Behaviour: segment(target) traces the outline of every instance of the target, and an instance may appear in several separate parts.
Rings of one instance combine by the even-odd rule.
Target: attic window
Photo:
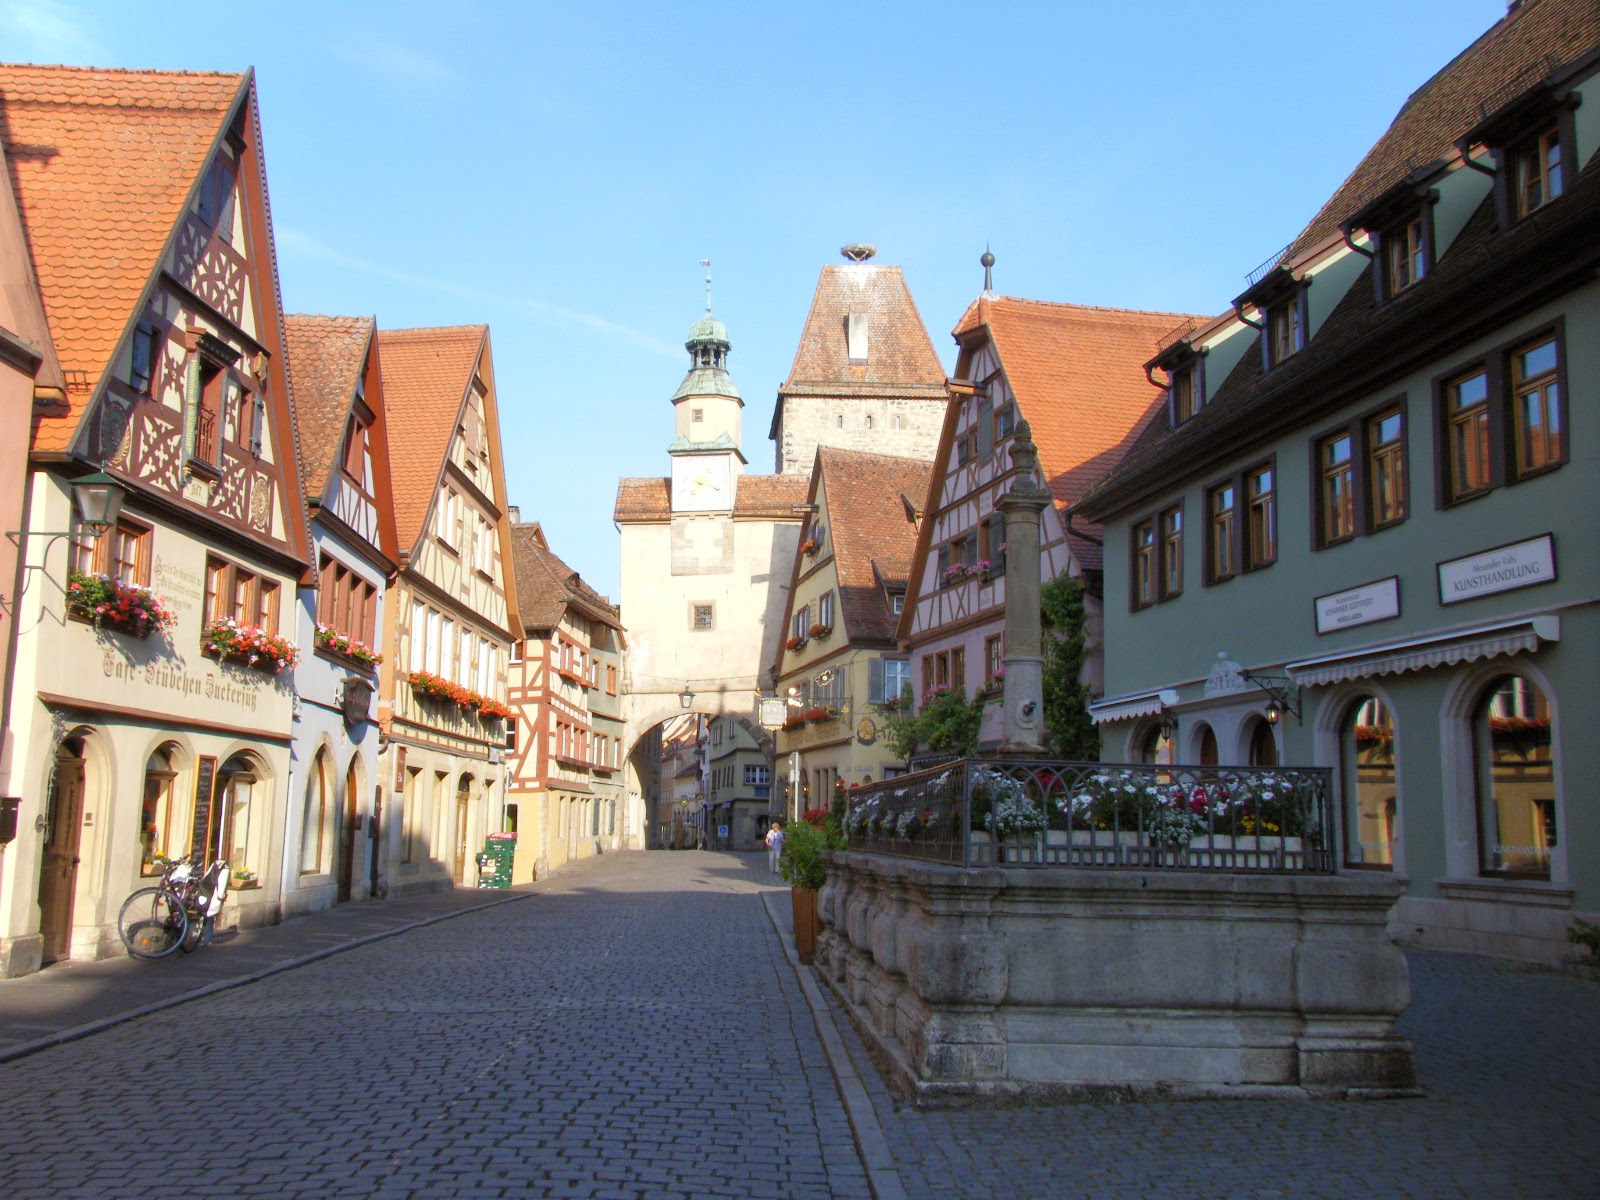
[[[217,234],[225,240],[231,242],[232,236],[234,197],[234,165],[219,153],[212,161],[202,184],[198,201],[198,214],[202,222],[216,230]]]
[[[1172,343],[1147,365],[1147,373],[1156,369],[1163,370],[1167,377],[1166,394],[1170,425],[1175,429],[1194,417],[1205,404],[1204,352],[1196,349],[1186,336]]]
[[[1576,158],[1575,110],[1581,102],[1581,95],[1548,82],[1524,92],[1467,133],[1455,144],[1468,155],[1476,148],[1489,147],[1494,160],[1496,217],[1503,230],[1539,211],[1567,192]]]
[[[868,322],[866,312],[852,312],[847,315],[847,338],[848,356],[850,364],[865,364],[868,360]]]

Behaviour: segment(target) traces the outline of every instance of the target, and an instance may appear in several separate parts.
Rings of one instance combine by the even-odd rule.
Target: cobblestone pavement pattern
[[[870,1190],[810,1015],[757,894],[779,886],[758,856],[656,853],[606,856],[571,866],[520,902],[474,911],[0,1065],[0,1198],[44,1197],[619,1197],[867,1198]],[[1397,1102],[1210,1101],[917,1112],[891,1096],[833,1001],[823,1015],[838,1029],[910,1200],[1073,1198],[1230,1200],[1600,1196],[1600,984],[1487,959],[1412,952],[1413,1005],[1402,1026],[1415,1045],[1426,1096]]]
[[[778,884],[755,855],[611,854],[565,870],[524,901],[473,912],[174,1008],[0,1066],[0,1196],[8,1198],[219,1196],[232,1198],[427,1197],[869,1197],[871,1193],[813,1023],[757,892]]]
[[[1475,956],[1409,951],[1413,997],[1401,1030],[1413,1042],[1425,1096],[1385,1101],[1262,1100],[1159,1102],[930,1111],[909,1108],[888,1092],[831,992],[828,1005],[896,1157],[900,1182],[914,1200],[1014,1200],[1037,1197],[1091,1200],[1400,1200],[1560,1200],[1600,1199],[1600,984],[1558,973]]]

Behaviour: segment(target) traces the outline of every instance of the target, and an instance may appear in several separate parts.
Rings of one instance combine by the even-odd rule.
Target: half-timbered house
[[[378,331],[384,402],[391,425],[406,432],[389,446],[401,571],[391,593],[393,618],[380,670],[380,718],[387,740],[381,777],[393,791],[380,848],[381,873],[391,894],[474,883],[476,853],[486,835],[504,829],[507,773],[503,762],[506,670],[517,627],[514,581],[509,572],[510,537],[488,327],[474,326]]]
[[[903,607],[920,506],[925,502],[932,465],[928,461],[823,447],[817,450],[808,493],[809,515],[791,573],[784,627],[787,635],[773,669],[778,695],[785,699],[787,720],[777,735],[778,760],[790,781],[790,816],[827,803],[835,783],[865,783],[905,768],[884,740],[882,722],[910,687],[909,662],[896,645],[895,630]]]
[[[399,565],[388,457],[388,437],[374,322],[371,318],[291,314],[285,324],[305,492],[315,566],[315,585],[301,587],[295,616],[301,658],[294,672],[299,704],[296,714],[282,887],[284,913],[308,911],[371,895],[381,886],[381,862],[376,852],[388,787],[378,774],[378,725],[374,698],[386,629],[386,590]]]
[[[1054,501],[1041,515],[1040,568],[1044,581],[1064,573],[1085,579],[1092,624],[1096,618],[1101,544],[1093,527],[1070,529],[1061,511],[1103,477],[1151,415],[1162,394],[1139,369],[1164,333],[1190,318],[1175,314],[1052,303],[998,296],[986,289],[953,330],[959,349],[943,431],[927,496],[898,635],[909,654],[912,686],[919,703],[945,688],[998,699],[1003,691],[1006,547],[1003,516],[995,505],[1014,477],[1009,448],[1017,421],[1027,419],[1039,451],[1039,469]],[[998,703],[987,707],[980,737],[988,745],[999,740],[1002,714]],[[1089,686],[1099,683],[1091,661]]]
[[[0,67],[0,106],[9,175],[65,386],[35,391],[23,549],[26,561],[11,719],[22,817],[0,898],[0,969],[16,974],[53,959],[121,953],[114,925],[122,899],[176,855],[230,860],[236,887],[223,919],[250,925],[280,916],[285,792],[290,770],[294,591],[307,573],[309,550],[285,371],[280,309],[253,76],[10,66]],[[114,477],[126,501],[100,537],[73,500],[72,480],[98,468]]]
[[[619,611],[551,551],[540,525],[513,524],[513,551],[523,637],[514,650],[509,685],[508,761],[510,802],[516,806],[514,881],[539,878],[571,860],[620,847],[623,839],[623,732],[620,701],[623,634]]]

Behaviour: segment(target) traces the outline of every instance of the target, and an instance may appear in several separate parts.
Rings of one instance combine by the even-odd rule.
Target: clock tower
[[[706,315],[691,328],[685,344],[691,359],[689,371],[671,399],[675,412],[675,436],[667,451],[671,456],[671,507],[673,512],[729,512],[734,508],[736,484],[746,462],[740,449],[742,400],[725,367],[731,345],[724,325],[713,317],[710,309],[709,276]]]

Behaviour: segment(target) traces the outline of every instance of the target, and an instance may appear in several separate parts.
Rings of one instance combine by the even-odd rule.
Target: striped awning
[[[1165,708],[1178,704],[1179,696],[1175,690],[1164,689],[1103,699],[1092,703],[1087,707],[1093,723],[1099,724],[1157,714]]]
[[[1560,640],[1560,617],[1554,614],[1545,614],[1517,620],[1494,623],[1400,641],[1354,648],[1343,652],[1287,663],[1285,671],[1298,685],[1310,687],[1323,686],[1370,677],[1448,666],[1497,656],[1536,651],[1543,642]]]

